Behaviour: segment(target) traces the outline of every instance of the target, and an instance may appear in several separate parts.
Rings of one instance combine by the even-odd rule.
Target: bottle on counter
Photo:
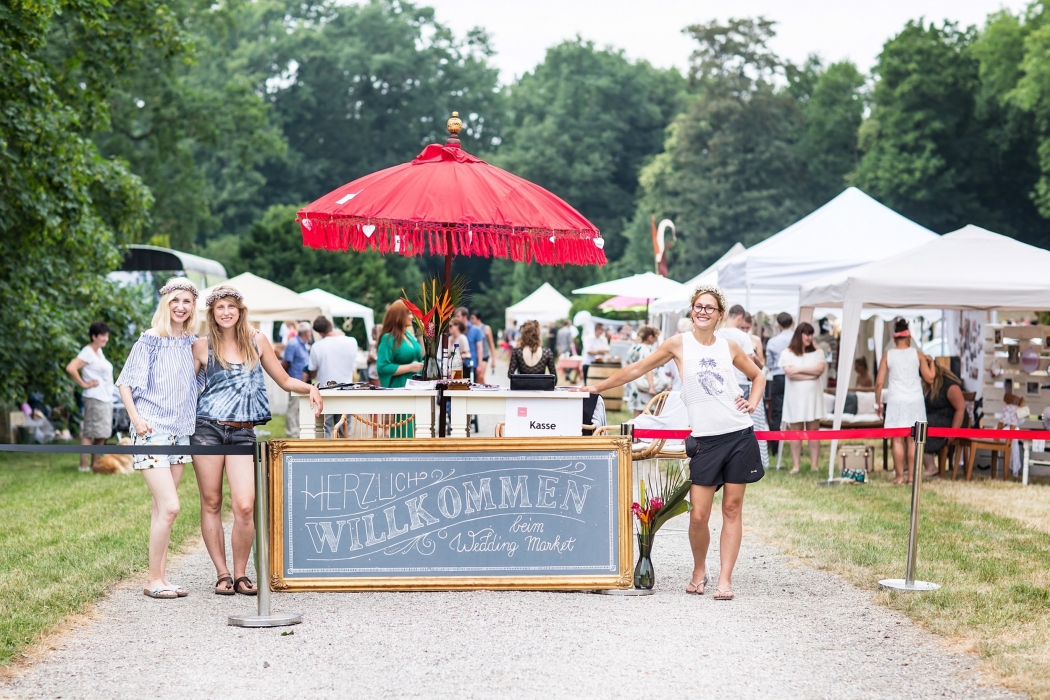
[[[450,366],[450,379],[455,380],[459,380],[463,378],[463,364],[458,343],[456,343],[453,348]]]

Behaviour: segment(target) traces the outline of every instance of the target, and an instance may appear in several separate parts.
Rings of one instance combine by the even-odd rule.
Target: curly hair
[[[539,329],[539,324],[535,321],[528,321],[521,326],[518,344],[518,348],[528,348],[535,352],[541,345]]]

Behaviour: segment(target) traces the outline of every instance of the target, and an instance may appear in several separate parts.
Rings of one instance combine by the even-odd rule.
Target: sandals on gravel
[[[241,595],[253,596],[257,595],[257,590],[251,580],[247,576],[243,576],[236,579],[234,583],[234,590]]]
[[[178,598],[187,597],[189,592],[184,588],[175,584],[176,593]]]
[[[730,601],[734,599],[734,594],[731,590],[725,591],[717,588],[713,596],[714,600],[725,601]]]
[[[235,595],[234,584],[233,578],[228,573],[219,576],[215,584],[215,588],[214,593],[217,595],[231,596]],[[228,587],[224,586],[223,588],[218,587],[223,584],[228,584]]]
[[[691,580],[685,589],[686,594],[695,595],[703,595],[705,587],[709,581],[709,577],[706,573],[702,581],[698,583]]]
[[[167,585],[165,586],[158,586],[151,589],[148,588],[143,590],[143,594],[154,599],[174,599],[178,598],[178,586]]]

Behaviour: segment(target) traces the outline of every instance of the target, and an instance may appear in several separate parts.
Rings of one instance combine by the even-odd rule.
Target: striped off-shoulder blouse
[[[116,384],[130,387],[136,410],[156,433],[165,433],[176,436],[187,436],[194,433],[199,385],[193,370],[194,364],[192,346],[198,336],[164,337],[143,333],[132,348]]]

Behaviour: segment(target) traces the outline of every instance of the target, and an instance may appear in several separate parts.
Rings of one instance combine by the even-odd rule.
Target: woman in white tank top
[[[742,534],[742,507],[746,484],[758,481],[764,474],[751,416],[764,395],[765,379],[759,369],[737,344],[714,334],[726,315],[725,296],[718,287],[704,285],[698,288],[692,298],[693,331],[671,337],[645,358],[624,368],[595,386],[581,387],[581,391],[600,392],[626,384],[673,360],[683,381],[682,397],[687,409],[692,435],[686,444],[690,455],[691,505],[689,537],[694,559],[693,576],[685,592],[703,595],[708,579],[706,561],[710,540],[709,518],[715,492],[724,487],[722,508],[723,524],[720,541],[720,567],[715,599],[732,601],[732,573],[739,551]],[[733,368],[739,369],[752,383],[751,399],[743,399]]]
[[[876,412],[881,414],[884,398],[886,402],[884,428],[912,427],[915,423],[926,421],[925,401],[920,378],[932,383],[935,373],[933,359],[911,347],[911,338],[907,321],[899,318],[895,323],[893,336],[895,348],[884,352],[875,383]],[[892,450],[895,473],[895,484],[903,484],[906,465],[909,472],[908,483],[911,483],[915,457],[915,441],[910,437],[892,438]]]

